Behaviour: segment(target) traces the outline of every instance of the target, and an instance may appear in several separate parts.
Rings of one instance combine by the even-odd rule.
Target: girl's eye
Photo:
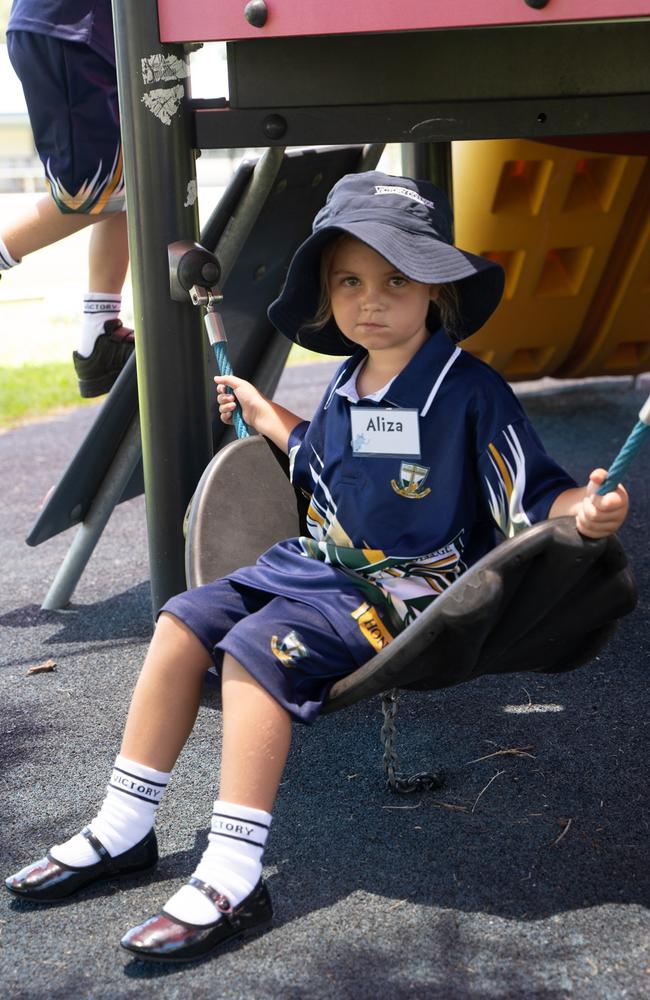
[[[346,287],[356,287],[359,283],[359,279],[354,276],[347,276],[342,279],[342,284]]]
[[[390,284],[394,287],[403,287],[408,283],[408,279],[401,275],[397,275],[390,278]]]

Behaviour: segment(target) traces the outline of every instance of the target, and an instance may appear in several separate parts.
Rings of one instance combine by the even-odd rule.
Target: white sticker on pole
[[[155,53],[141,59],[142,75],[144,84],[167,82],[172,82],[189,77],[190,72],[189,61],[172,54]]]
[[[173,87],[158,88],[144,94],[141,100],[150,112],[165,125],[170,126],[173,118],[177,112],[184,97],[184,85],[177,85]]]

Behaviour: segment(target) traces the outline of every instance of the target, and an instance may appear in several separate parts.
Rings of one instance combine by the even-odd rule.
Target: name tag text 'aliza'
[[[351,420],[351,443],[353,454],[359,456],[391,457],[395,456],[420,458],[419,414],[417,409],[376,408],[351,406],[350,410]]]

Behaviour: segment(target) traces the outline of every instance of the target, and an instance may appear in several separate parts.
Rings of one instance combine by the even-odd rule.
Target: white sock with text
[[[250,894],[260,880],[262,869],[262,859],[272,817],[265,811],[220,800],[215,800],[207,847],[193,876],[201,880],[226,897],[233,909]],[[198,889],[190,885],[185,885],[165,904],[164,911],[169,915],[192,924],[206,924],[215,922],[221,914],[219,909]]]
[[[93,833],[113,857],[123,853],[143,839],[153,826],[155,815],[170,777],[169,773],[161,772],[118,755],[107,788],[106,796],[98,814],[88,825]],[[52,848],[51,852],[54,859],[74,867],[81,867],[96,863],[99,859],[91,845],[80,832],[67,841]]]

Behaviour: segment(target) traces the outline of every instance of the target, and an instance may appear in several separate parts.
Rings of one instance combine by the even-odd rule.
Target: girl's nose
[[[366,309],[372,309],[381,308],[383,301],[381,286],[369,285],[364,286],[364,293],[361,300],[362,307]]]

